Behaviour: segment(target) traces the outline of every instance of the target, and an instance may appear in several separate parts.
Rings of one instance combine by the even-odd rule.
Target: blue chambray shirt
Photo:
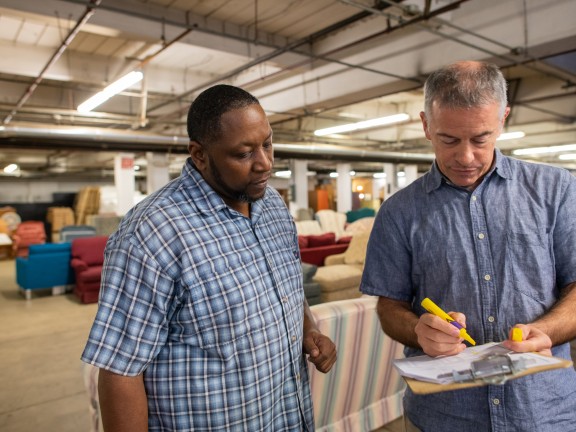
[[[474,191],[450,185],[434,165],[429,172],[385,201],[378,213],[370,239],[361,287],[363,293],[411,302],[417,316],[425,312],[419,303],[427,296],[445,309],[465,313],[468,333],[480,344],[507,339],[510,327],[518,323],[529,323],[543,314],[557,302],[561,288],[576,280],[576,179],[567,171],[544,165],[526,163],[504,156],[496,149],[494,167]],[[407,389],[404,402],[405,411],[411,421],[423,431],[463,430],[508,432],[517,431],[555,432],[576,430],[576,372],[570,368],[540,373],[510,381],[502,386],[491,386],[426,395],[416,395]],[[570,359],[569,344],[553,347],[553,355]],[[421,350],[405,348],[406,356],[422,355]]]
[[[118,374],[133,376],[143,373],[148,402],[150,431],[290,431],[313,430],[313,417],[306,362],[302,352],[303,306],[304,298],[300,262],[294,222],[279,194],[269,187],[262,199],[252,204],[250,219],[231,209],[209,186],[188,159],[181,176],[139,204],[127,214],[107,244],[98,312],[81,360]]]

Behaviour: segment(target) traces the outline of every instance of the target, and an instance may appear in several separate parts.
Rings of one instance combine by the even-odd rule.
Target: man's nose
[[[273,161],[273,156],[271,151],[265,148],[261,148],[255,151],[254,158],[254,169],[258,171],[268,171],[272,169]]]
[[[467,165],[473,162],[475,157],[474,152],[472,146],[468,143],[462,143],[459,147],[456,156],[456,161],[463,165]]]

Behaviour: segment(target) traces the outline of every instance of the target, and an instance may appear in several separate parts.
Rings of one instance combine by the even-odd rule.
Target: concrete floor
[[[15,262],[11,260],[0,261],[0,432],[90,432],[88,405],[88,398],[83,385],[82,363],[79,359],[97,308],[96,304],[81,305],[72,294],[51,296],[51,290],[41,290],[33,293],[31,300],[27,301],[19,291],[15,279]],[[402,432],[404,428],[402,418],[381,428],[377,432]]]
[[[18,289],[15,279],[15,260],[0,260],[0,382],[0,431],[5,432],[31,432],[35,431],[58,432],[76,432],[89,431],[88,399],[84,388],[80,357],[96,308],[96,304],[86,305],[80,304],[72,294],[52,296],[50,290],[44,290],[34,293],[30,301],[26,301]]]

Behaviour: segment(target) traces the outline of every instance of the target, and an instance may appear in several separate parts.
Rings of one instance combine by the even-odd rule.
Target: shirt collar
[[[495,161],[494,165],[490,171],[486,174],[485,179],[495,174],[504,179],[511,179],[510,166],[508,159],[503,156],[499,149],[494,150]],[[436,161],[434,161],[425,182],[425,189],[427,194],[439,188],[443,183],[450,184],[449,180],[441,173]]]

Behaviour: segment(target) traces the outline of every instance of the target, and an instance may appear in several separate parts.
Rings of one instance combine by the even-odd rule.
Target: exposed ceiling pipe
[[[522,64],[526,68],[534,70],[538,72],[562,81],[566,83],[566,78],[560,75],[545,71],[535,66],[528,64],[523,64],[527,61],[532,61],[538,64],[543,62],[541,59],[530,55],[523,50],[516,47],[510,47],[502,42],[479,34],[454,24],[446,20],[435,17],[433,18],[438,21],[444,26],[450,27],[458,31],[485,41],[505,49],[510,53],[517,56],[521,55],[525,56],[523,62],[519,62],[514,58],[507,55],[500,54],[492,50],[483,48],[476,44],[465,41],[458,37],[449,35],[427,25],[419,23],[415,23],[416,26],[425,31],[468,47],[508,62],[507,66],[518,66]],[[371,12],[376,15],[382,15],[390,19],[391,15],[379,9],[360,4],[353,0],[338,0],[342,3],[358,8],[358,9]],[[390,0],[379,0],[390,6],[397,6],[406,12],[406,7]],[[576,76],[568,71],[567,71],[571,76]],[[423,16],[427,19],[433,17]]]
[[[314,55],[304,52],[297,51],[296,48],[313,43],[316,40],[346,27],[371,15],[371,13],[363,11],[315,32],[303,38],[293,41],[282,47],[278,47],[273,51],[257,58],[239,67],[216,78],[204,83],[176,96],[171,100],[159,104],[153,107],[148,111],[154,111],[164,107],[172,103],[176,103],[200,90],[229,79],[253,67],[263,63],[281,55],[287,52],[293,52],[314,59]],[[175,113],[180,114],[180,110],[166,114],[162,117],[166,117]],[[348,65],[348,67],[354,67],[354,65]],[[329,58],[325,60],[331,61]]]
[[[15,142],[25,144],[28,148],[73,149],[119,151],[151,151],[162,152],[187,153],[188,139],[181,136],[166,136],[140,133],[117,131],[100,128],[79,128],[57,127],[45,128],[14,126],[0,127],[0,147],[6,144],[13,147]],[[304,144],[290,144],[278,143],[274,145],[275,156],[282,158],[304,159],[315,160],[347,160],[345,161],[428,163],[434,160],[434,154],[416,153],[407,153],[376,151],[342,146],[310,143]]]
[[[29,98],[43,79],[46,72],[61,56],[76,36],[82,27],[90,18],[94,13],[95,9],[100,5],[101,0],[90,0],[85,12],[81,18],[78,21],[74,27],[69,33],[56,51],[49,60],[35,80],[28,88],[17,103],[15,107],[5,119],[2,124],[6,125],[10,123],[13,117]]]

